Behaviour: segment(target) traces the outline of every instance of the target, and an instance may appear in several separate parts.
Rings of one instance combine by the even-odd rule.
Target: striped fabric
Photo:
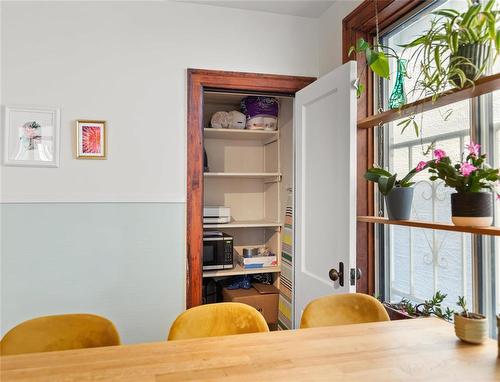
[[[279,306],[278,329],[283,330],[292,329],[293,299],[293,195],[291,191],[288,194],[284,226],[282,234],[281,268]]]

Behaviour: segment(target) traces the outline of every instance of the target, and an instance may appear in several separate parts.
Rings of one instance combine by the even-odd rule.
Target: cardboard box
[[[254,283],[250,289],[241,289],[229,290],[224,287],[222,293],[224,302],[237,302],[249,305],[257,309],[264,317],[268,324],[275,324],[278,320],[278,302],[279,290],[272,285]]]

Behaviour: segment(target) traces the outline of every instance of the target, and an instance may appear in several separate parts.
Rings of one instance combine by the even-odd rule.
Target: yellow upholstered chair
[[[168,340],[175,340],[240,334],[262,332],[268,332],[269,328],[263,316],[254,308],[248,305],[240,303],[226,302],[228,303],[221,303],[202,305],[189,309],[178,316],[172,325],[169,332]]]
[[[382,303],[373,297],[365,294],[357,293],[351,293],[349,294],[338,294],[319,298],[312,301],[307,305],[302,314],[300,327],[305,328],[331,326],[384,321],[389,321],[390,319]]]
[[[0,343],[0,353],[2,356],[7,355],[75,349],[97,347],[119,345],[120,341],[119,335],[113,323],[105,318],[96,315],[86,314],[66,314],[41,317],[26,321],[16,326],[6,333]]]

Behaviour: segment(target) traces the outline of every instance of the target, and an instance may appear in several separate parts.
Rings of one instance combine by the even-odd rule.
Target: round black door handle
[[[340,276],[338,271],[336,269],[332,268],[329,272],[329,277],[332,281],[336,281],[338,280]]]

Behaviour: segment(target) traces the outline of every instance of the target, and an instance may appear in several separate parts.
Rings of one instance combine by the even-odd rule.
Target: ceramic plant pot
[[[456,226],[473,226],[480,227],[491,226],[493,222],[493,195],[489,192],[472,192],[470,193],[455,193],[451,195],[452,221]]]
[[[413,198],[414,189],[411,187],[394,187],[391,191],[385,198],[386,206],[389,220],[410,220],[412,202]]]
[[[491,60],[486,61],[489,54],[489,46],[480,44],[463,44],[458,47],[457,53],[451,56],[451,60],[456,60],[457,64],[456,67],[462,70],[468,80],[474,81],[483,75],[489,73],[491,66]],[[453,85],[458,86],[460,85],[460,78],[457,76],[451,76],[450,81]]]
[[[480,314],[474,313],[469,313],[470,319],[460,314],[455,313],[454,317],[454,321],[455,333],[457,337],[463,341],[470,343],[476,344],[480,344],[488,339],[488,321],[486,317]]]

